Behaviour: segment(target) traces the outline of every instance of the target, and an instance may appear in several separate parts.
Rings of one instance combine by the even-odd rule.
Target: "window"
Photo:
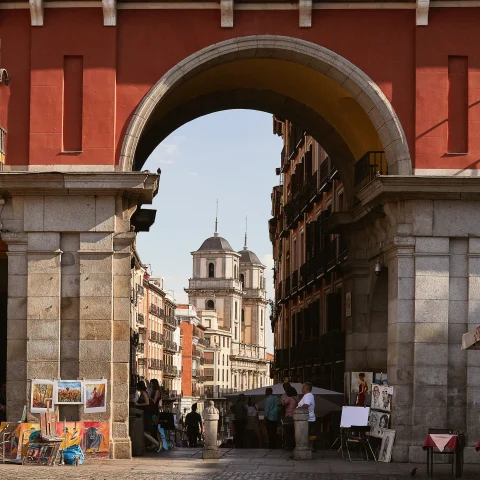
[[[228,383],[228,369],[226,372],[226,380]]]
[[[214,310],[215,308],[215,304],[213,300],[207,300],[206,303],[206,309],[209,310]]]
[[[225,346],[225,337],[222,337],[222,342],[224,348]]]
[[[240,281],[242,285],[242,288],[244,288],[245,284],[245,279],[244,274],[240,274]]]
[[[234,388],[237,388],[237,375],[234,375]]]
[[[229,338],[227,338],[227,348],[229,348],[230,347],[229,342]]]
[[[222,381],[225,381],[225,372],[226,371],[222,370]]]
[[[208,277],[210,278],[214,278],[215,274],[215,268],[213,263],[211,262],[209,263],[208,272]]]
[[[235,325],[235,335],[234,339],[237,340],[238,334],[237,328]]]
[[[264,317],[264,311],[262,308],[261,313],[261,327],[263,327]]]
[[[218,354],[217,359],[217,364],[220,365],[220,354]]]
[[[234,317],[236,321],[238,318],[238,303],[239,302],[235,301],[235,310],[234,315],[235,315]]]
[[[234,279],[238,278],[237,277],[237,266],[235,263],[234,268]]]
[[[226,355],[222,354],[222,365],[225,366],[225,356]]]
[[[244,322],[245,322],[245,312],[243,308],[242,307],[241,317],[241,321]]]

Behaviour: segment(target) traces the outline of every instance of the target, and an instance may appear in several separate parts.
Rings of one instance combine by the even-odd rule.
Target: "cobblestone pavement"
[[[330,452],[324,456],[317,453],[312,461],[294,462],[285,452],[262,450],[221,450],[222,457],[219,461],[213,460],[202,460],[200,450],[176,449],[171,452],[137,458],[130,460],[104,460],[86,461],[82,466],[47,467],[25,466],[12,464],[0,465],[0,479],[11,480],[61,480],[72,479],[87,480],[134,479],[157,480],[375,480],[397,480],[410,478],[410,472],[415,465],[405,464],[366,462],[349,462]],[[452,479],[449,465],[436,466],[435,480]],[[480,479],[480,469],[478,465],[467,465],[464,479]],[[427,478],[425,465],[417,465],[416,478]]]

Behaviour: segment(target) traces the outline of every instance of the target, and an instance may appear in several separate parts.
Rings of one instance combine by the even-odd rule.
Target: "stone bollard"
[[[203,452],[203,459],[220,459],[219,450],[217,441],[217,437],[219,416],[219,411],[214,405],[214,401],[209,401],[209,406],[204,410],[203,415],[203,421],[205,432],[205,442]]]
[[[309,434],[308,430],[309,430],[308,418],[309,416],[307,408],[296,408],[293,416],[296,446],[293,452],[293,458],[296,460],[307,460],[312,458],[312,453],[310,447]]]

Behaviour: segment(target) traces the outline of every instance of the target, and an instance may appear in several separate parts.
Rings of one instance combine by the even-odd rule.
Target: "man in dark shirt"
[[[188,413],[185,420],[187,431],[187,435],[190,447],[197,447],[197,443],[199,434],[202,428],[202,420],[200,415],[197,411],[197,405],[196,403],[192,405],[192,412]]]

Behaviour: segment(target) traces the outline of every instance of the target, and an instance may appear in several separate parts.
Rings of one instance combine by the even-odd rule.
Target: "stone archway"
[[[306,67],[311,71],[318,72],[333,81],[352,97],[368,117],[379,138],[388,162],[389,174],[400,175],[412,175],[411,161],[405,134],[398,118],[389,101],[379,87],[362,71],[347,60],[324,47],[299,39],[279,36],[263,35],[232,39],[209,46],[191,55],[169,70],[150,90],[139,105],[132,118],[125,135],[120,158],[120,170],[129,171],[134,169],[138,146],[148,122],[155,110],[179,88],[189,80],[200,74],[218,66],[248,59],[257,59],[281,60]],[[212,107],[209,112],[201,109],[197,116],[228,108],[240,108],[229,101],[221,105]],[[344,139],[325,140],[331,147],[345,151]],[[175,128],[189,120],[183,117],[172,121],[177,123]],[[327,123],[325,128],[331,132],[336,129]],[[322,121],[322,112],[316,112],[318,120]],[[246,101],[247,108],[253,108],[257,104],[251,105]],[[259,104],[256,108],[261,110],[267,108]],[[293,114],[295,107],[291,105],[290,110]],[[152,152],[151,147],[144,156]],[[284,99],[284,106],[289,99]],[[335,132],[336,137],[340,136]]]

